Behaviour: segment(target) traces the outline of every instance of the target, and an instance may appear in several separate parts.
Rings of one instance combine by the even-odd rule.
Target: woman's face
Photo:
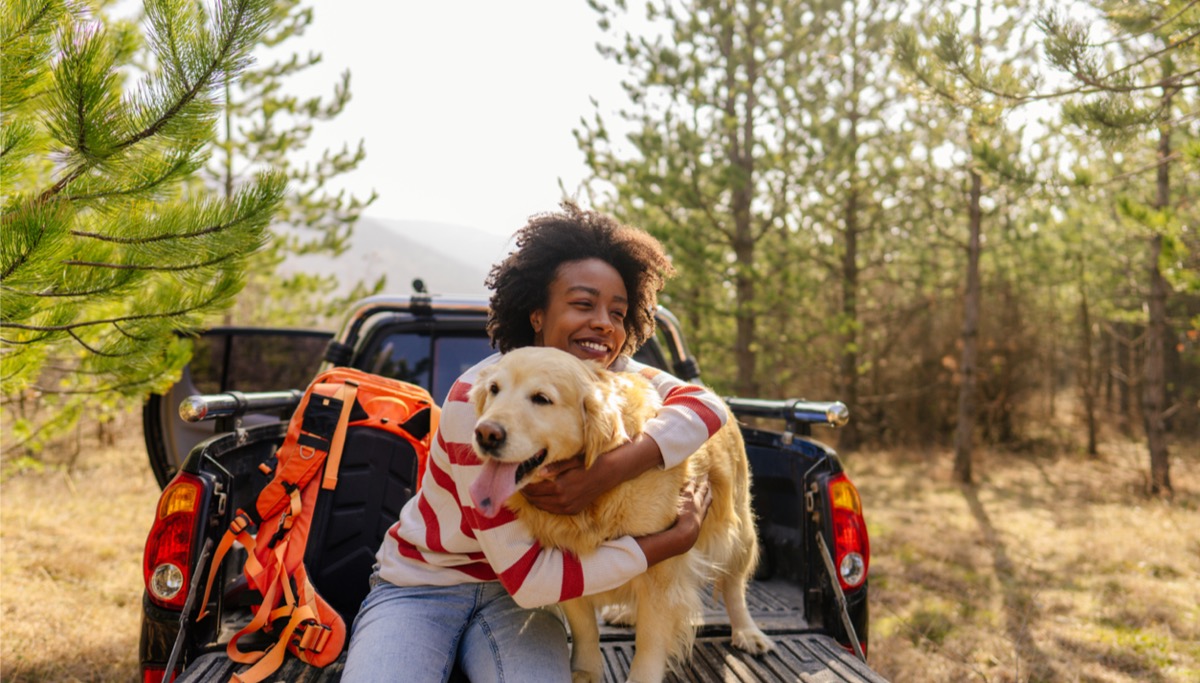
[[[535,332],[535,344],[562,349],[581,359],[599,361],[606,367],[616,360],[626,340],[625,320],[628,309],[628,298],[624,282],[616,269],[602,260],[590,258],[562,263],[549,287],[546,307],[532,312],[529,318]]]

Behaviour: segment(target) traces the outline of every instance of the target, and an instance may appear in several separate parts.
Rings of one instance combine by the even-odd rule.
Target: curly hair
[[[491,269],[485,285],[493,291],[487,324],[492,346],[503,352],[534,344],[535,332],[530,321],[532,312],[546,308],[550,287],[563,263],[595,258],[608,263],[619,273],[627,291],[629,306],[624,325],[627,339],[620,352],[629,356],[653,335],[655,327],[654,311],[658,293],[675,271],[658,240],[641,230],[622,224],[610,216],[580,208],[572,202],[562,202],[562,211],[535,215],[515,235],[516,250]]]

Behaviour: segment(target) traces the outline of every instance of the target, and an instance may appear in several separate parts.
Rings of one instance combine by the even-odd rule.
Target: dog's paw
[[[774,649],[774,644],[769,638],[756,627],[742,629],[736,630],[732,635],[732,645],[737,648],[754,655],[762,655]]]
[[[634,626],[636,619],[636,610],[632,605],[624,604],[616,604],[614,605],[608,605],[602,608],[600,613],[604,623],[614,626]]]
[[[579,670],[572,671],[572,683],[602,683],[603,679],[602,676],[596,676],[591,672]]]

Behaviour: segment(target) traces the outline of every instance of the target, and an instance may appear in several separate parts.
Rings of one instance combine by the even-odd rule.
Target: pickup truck
[[[145,586],[139,653],[143,683],[170,680],[169,669],[178,681],[227,680],[240,668],[225,656],[225,644],[249,619],[256,596],[241,574],[246,553],[236,545],[220,566],[210,566],[213,549],[238,509],[250,510],[267,479],[258,466],[270,460],[283,439],[287,421],[310,378],[325,366],[347,366],[421,385],[440,403],[459,374],[492,351],[485,330],[486,300],[416,296],[375,296],[357,304],[338,333],[219,327],[196,339],[192,362],[179,383],[164,395],[151,397],[143,406],[144,430],[152,468],[164,489],[143,555]],[[726,398],[741,425],[750,461],[762,560],[747,597],[755,620],[777,645],[771,653],[755,658],[731,647],[725,612],[709,597],[688,668],[670,675],[676,681],[884,681],[867,666],[869,545],[859,497],[833,450],[810,437],[812,425],[840,426],[848,419],[847,407],[837,402]],[[330,505],[316,509],[305,563],[318,590],[351,625],[368,587],[368,576],[383,535],[418,485],[415,458],[372,459],[357,486],[339,486]],[[700,376],[674,315],[660,307],[657,335],[638,352],[638,359],[693,382]],[[631,628],[604,625],[601,630],[607,681],[625,681],[635,638]],[[339,681],[343,659],[323,669],[312,669],[289,655],[274,680]],[[217,572],[207,618],[196,622],[199,594],[209,572]]]

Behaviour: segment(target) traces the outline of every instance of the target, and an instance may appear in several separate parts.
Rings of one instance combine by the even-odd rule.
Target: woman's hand
[[[602,477],[597,475],[595,466],[590,471],[584,467],[584,459],[582,454],[568,460],[555,462],[541,468],[539,474],[547,479],[527,485],[521,490],[527,500],[538,509],[555,514],[568,515],[575,514],[583,510],[601,494],[608,489],[603,486]]]
[[[681,490],[678,505],[678,517],[675,525],[690,536],[691,541],[688,545],[688,550],[698,539],[700,529],[713,500],[711,488],[706,474],[698,479],[690,479]]]
[[[707,476],[697,479],[689,480],[680,493],[678,501],[678,516],[675,523],[664,531],[649,535],[635,538],[647,560],[647,567],[652,566],[668,558],[683,554],[690,550],[698,540],[702,523],[707,514],[712,501],[712,495]]]
[[[584,468],[583,455],[543,466],[538,473],[547,479],[524,486],[522,492],[528,501],[538,509],[555,514],[576,514],[589,506],[600,495],[654,467],[661,467],[663,463],[660,447],[652,438],[643,434],[633,440],[597,457],[591,468]]]

